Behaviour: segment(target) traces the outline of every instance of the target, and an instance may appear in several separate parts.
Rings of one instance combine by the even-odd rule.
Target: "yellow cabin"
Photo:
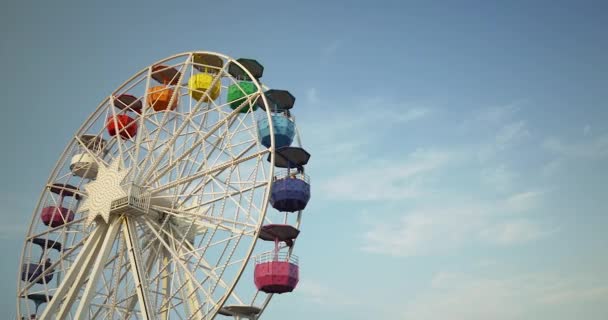
[[[214,75],[207,73],[200,73],[194,75],[190,78],[188,82],[189,92],[192,97],[197,100],[201,100],[201,97],[204,102],[209,102],[209,96],[213,101],[219,97],[221,89],[221,82],[218,80],[213,87],[209,92],[208,96],[204,94],[211,86],[215,78]]]

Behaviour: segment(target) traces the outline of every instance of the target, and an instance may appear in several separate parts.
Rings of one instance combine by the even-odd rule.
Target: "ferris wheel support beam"
[[[146,261],[146,270],[147,274],[150,274],[156,261],[156,260],[161,253],[155,252],[151,249],[151,253],[147,256]],[[128,303],[128,305],[126,309],[126,314],[125,319],[129,319],[130,315],[133,311],[138,300],[136,297],[131,297]],[[158,242],[157,240],[152,240],[151,247],[155,246]]]
[[[51,317],[55,315],[56,311],[61,304],[62,310],[70,308],[76,296],[77,290],[81,287],[86,277],[87,272],[95,255],[98,250],[101,243],[102,236],[107,230],[107,225],[101,223],[95,230],[84,245],[82,249],[62,283],[56,291],[53,299],[49,302],[40,318],[41,320],[52,319]],[[61,309],[56,319],[61,319]]]
[[[164,293],[163,302],[162,300],[162,305],[166,306],[170,306],[171,294],[171,280],[170,282],[171,268],[170,270],[171,265],[168,254],[164,248],[162,248],[162,263],[163,267],[162,276],[162,289]],[[161,320],[169,320],[169,316],[168,307],[165,307],[161,313]]]
[[[123,234],[125,238],[133,277],[140,306],[141,315],[143,319],[152,319],[149,317],[153,314],[153,310],[149,296],[148,282],[142,265],[143,261],[139,244],[139,239],[137,239],[137,230],[134,221],[128,217],[124,217]]]
[[[122,218],[115,218],[110,224],[104,238],[100,249],[96,256],[95,262],[79,304],[78,308],[74,316],[74,319],[84,319],[88,318],[87,312],[89,311],[89,307],[92,297],[95,292],[97,281],[104,268],[104,262],[110,253],[117,234],[122,224]]]

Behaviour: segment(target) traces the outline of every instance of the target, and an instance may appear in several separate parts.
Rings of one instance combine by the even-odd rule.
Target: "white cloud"
[[[468,211],[459,211],[452,210],[445,212],[438,212],[422,211],[412,213],[402,216],[400,220],[370,224],[368,231],[363,234],[364,240],[362,250],[364,251],[393,256],[407,256],[424,255],[437,252],[442,253],[446,251],[460,247],[463,243],[469,240],[469,235],[485,223],[480,217],[480,213],[474,210]]]
[[[564,164],[564,160],[560,158],[556,158],[558,159],[553,159],[550,161],[544,164],[541,168],[541,173],[542,175],[547,177],[552,176],[560,172],[563,168]]]
[[[335,55],[340,47],[342,46],[342,40],[336,39],[321,48],[321,54],[323,58],[327,58],[327,57]]]
[[[550,229],[544,228],[537,224],[533,223],[527,219],[516,219],[518,220],[513,220],[494,224],[481,231],[481,237],[485,239],[489,242],[501,245],[511,245],[520,244],[539,239],[558,231],[555,229]]]
[[[342,306],[354,305],[356,303],[354,299],[348,295],[335,289],[323,283],[308,279],[300,281],[296,294],[301,295],[305,298],[317,304],[323,305]]]
[[[568,319],[568,316],[560,316],[560,308],[582,301],[593,304],[598,307],[608,302],[608,286],[605,282],[589,285],[576,276],[565,274],[533,274],[505,277],[496,276],[490,277],[481,277],[460,273],[440,272],[435,275],[426,291],[420,294],[412,301],[404,305],[405,311],[397,317],[404,319],[435,320],[444,319],[448,314],[450,319],[459,320],[484,320],[488,319],[505,320],[530,319],[531,314],[538,318]]]
[[[496,144],[500,147],[504,147],[510,144],[517,142],[525,137],[529,136],[529,132],[527,129],[525,121],[522,120],[504,125],[496,135]]]
[[[308,103],[312,104],[316,104],[319,102],[318,93],[316,88],[310,88],[306,93],[306,95]]]
[[[529,130],[527,128],[525,121],[517,121],[502,126],[495,134],[492,141],[489,141],[480,147],[478,153],[478,160],[485,162],[496,157],[498,153],[506,151],[519,143],[526,138],[530,136]]]
[[[513,187],[514,181],[517,177],[517,174],[507,169],[505,165],[498,165],[500,166],[486,168],[481,171],[481,181],[486,185],[498,191],[503,192],[510,190]]]
[[[458,125],[456,127],[457,130],[477,130],[480,128],[494,128],[498,125],[501,125],[510,120],[516,115],[520,108],[520,102],[515,102],[510,104],[500,106],[486,107],[476,110],[471,114],[467,115],[463,121]]]
[[[583,131],[584,136],[588,136],[592,134],[592,130],[590,125],[588,124],[584,126]]]
[[[543,146],[546,150],[556,155],[566,158],[578,158],[601,159],[608,156],[608,134],[595,135],[594,138],[587,138],[583,140],[565,142],[557,138],[549,138],[544,141]]]
[[[325,196],[335,199],[343,199],[363,201],[376,200],[399,200],[419,196],[423,192],[420,188],[426,175],[441,168],[452,160],[453,155],[446,152],[438,152],[430,150],[419,150],[412,153],[406,158],[402,160],[396,160],[392,163],[387,161],[374,161],[355,171],[350,171],[330,178],[322,182],[321,188]]]
[[[544,191],[534,190],[536,191],[526,191],[517,193],[510,196],[506,199],[505,203],[505,207],[512,212],[524,212],[529,211],[533,209],[539,205],[540,198],[544,193]]]
[[[362,236],[362,251],[398,257],[404,257],[421,255],[438,254],[461,249],[475,245],[518,245],[541,239],[550,236],[558,231],[555,227],[538,223],[530,218],[515,216],[511,213],[530,210],[538,204],[540,192],[522,192],[494,202],[475,201],[470,199],[461,204],[446,202],[426,209],[418,208],[407,212],[391,220],[365,222],[367,230]]]
[[[502,122],[512,117],[519,109],[518,103],[514,103],[506,105],[500,106],[495,106],[482,109],[477,111],[473,118],[477,121],[481,121],[485,122],[496,123]]]
[[[312,161],[321,167],[343,167],[343,163],[354,163],[356,159],[369,157],[365,148],[370,145],[376,140],[382,139],[387,130],[428,117],[434,110],[423,106],[411,106],[391,102],[379,97],[372,98],[358,98],[348,105],[348,113],[339,108],[326,108],[322,116],[302,120],[306,123],[304,140],[305,146],[314,146]],[[309,95],[314,99],[318,94],[317,90],[310,90]],[[331,102],[322,101],[330,105],[335,105]]]

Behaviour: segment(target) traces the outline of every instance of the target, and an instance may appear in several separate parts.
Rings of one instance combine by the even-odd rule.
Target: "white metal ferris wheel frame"
[[[81,290],[80,286],[72,286],[72,290],[69,289],[67,284],[72,284],[71,280],[85,282],[82,274],[72,274],[69,270],[75,270],[81,263],[91,264],[86,257],[93,256],[93,249],[97,248],[101,249],[102,257],[107,250],[111,250],[114,243],[115,237],[107,237],[103,243],[96,239],[98,233],[109,232],[110,235],[114,235],[121,230],[117,229],[118,222],[114,222],[106,226],[102,224],[95,229],[100,231],[91,232],[89,238],[84,238],[85,243],[83,246],[85,249],[80,250],[79,256],[84,257],[82,261],[74,261],[68,268],[62,271],[68,271],[68,275],[63,280],[62,284],[55,292],[62,293],[54,298],[55,302],[52,308],[46,308],[42,315],[42,319],[50,318],[53,311],[60,306],[63,314],[68,315],[72,305],[69,303],[60,304],[63,298],[62,294],[71,293],[70,298],[75,299],[78,292],[72,292]],[[269,152],[270,154],[266,187],[262,201],[259,216],[251,242],[247,250],[240,267],[236,273],[234,280],[227,287],[223,295],[213,308],[211,317],[205,317],[211,319],[215,318],[219,310],[227,301],[232,295],[250,261],[258,239],[258,235],[263,224],[267,217],[268,202],[274,174],[275,152],[275,144],[274,127],[269,125],[271,146],[262,154],[256,155],[260,157]],[[76,140],[72,139],[68,144],[56,164],[50,175],[46,185],[39,198],[32,221],[28,230],[28,239],[22,250],[21,261],[22,266],[27,257],[27,242],[34,237],[33,234],[40,211],[44,205],[44,200],[48,195],[47,187],[53,183],[61,170],[61,165],[67,161],[71,150],[78,145],[78,136],[97,119],[101,117],[106,106],[111,102],[112,96],[103,100],[77,131]],[[237,61],[225,55],[213,52],[201,51],[187,52],[174,55],[158,61],[138,72],[115,90],[115,92],[119,92],[136,79],[145,74],[146,82],[145,86],[147,91],[150,87],[151,74],[153,66],[161,64],[181,57],[189,59],[182,63],[186,67],[194,54],[206,54],[218,56],[226,62],[220,72],[224,72],[229,63],[234,63],[244,71],[255,85],[257,89],[258,99],[262,99],[265,109],[265,113],[269,123],[272,124],[270,110],[268,102],[264,94],[260,94],[266,87],[262,84],[241,64]],[[138,279],[145,279],[145,273],[141,268],[141,264],[137,264],[137,260],[143,261],[141,257],[141,252],[138,248],[138,240],[127,241],[129,257],[132,262],[130,266],[135,268],[131,271],[137,273],[134,277],[137,296],[140,303],[140,311],[144,320],[154,316],[147,314],[152,312],[147,305],[145,295],[148,291],[145,289],[146,281],[138,283]],[[86,300],[81,302],[75,314],[79,314],[84,311],[88,306],[87,297],[94,293],[95,287],[88,284],[82,297]],[[125,233],[125,239],[133,239],[133,233],[137,234],[135,228],[135,224],[131,219],[127,219],[123,232]],[[223,121],[229,121],[238,117],[240,109],[250,101],[251,97],[241,103],[240,107],[230,112]],[[260,305],[260,315],[267,306],[272,298],[272,294],[268,294]],[[20,300],[23,299],[21,289],[21,281],[19,280],[19,290],[17,302],[17,309],[18,315],[21,315]],[[138,127],[141,128],[145,125],[146,118],[143,110],[141,115],[138,119]],[[90,265],[93,269],[93,277],[103,270],[103,266],[99,265]],[[136,135],[136,143],[139,148],[134,152],[139,153],[140,144],[143,134]],[[301,221],[301,213],[297,213],[297,217],[295,223],[295,227],[299,228]],[[179,89],[172,96],[169,104],[170,106],[179,94]],[[146,108],[147,104],[147,93],[142,98],[143,107]],[[136,168],[129,173],[135,176],[139,169],[136,164]],[[195,103],[197,108],[205,104],[202,100]],[[300,136],[296,128],[296,139],[300,145]],[[182,72],[178,86],[182,86],[181,81],[184,75]],[[145,161],[141,170],[146,173]],[[207,143],[206,139],[201,139],[200,143],[203,144]],[[222,280],[221,277],[216,280],[216,286]],[[252,302],[256,301],[259,292],[257,292]],[[213,81],[218,81],[223,77],[219,76]],[[162,156],[157,158],[157,162],[162,161]],[[161,235],[155,234],[162,242],[163,237],[159,237]],[[291,254],[293,247],[289,247],[288,252]],[[211,89],[212,85],[205,94],[208,94]],[[90,247],[86,247],[89,243],[93,243]],[[116,112],[111,108],[115,117]],[[45,295],[49,290],[45,288]],[[120,146],[120,141],[115,142]],[[160,131],[156,138],[160,137]],[[138,157],[135,157],[135,161],[138,161]],[[119,266],[119,272],[123,267]],[[148,171],[147,176],[152,174]],[[120,140],[118,136],[114,139]],[[160,258],[155,256],[154,260]],[[122,150],[119,155],[122,157]],[[34,285],[30,284],[29,289]],[[150,230],[155,230],[152,226]],[[98,281],[90,281],[93,283]],[[175,143],[174,138],[172,142]]]

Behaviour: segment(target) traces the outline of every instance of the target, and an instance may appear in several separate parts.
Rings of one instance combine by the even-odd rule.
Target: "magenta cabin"
[[[256,261],[254,273],[254,281],[258,290],[268,293],[279,294],[291,292],[295,289],[299,281],[299,269],[297,259],[294,255],[288,255],[285,253],[267,253],[256,258]]]
[[[74,212],[64,207],[58,206],[50,206],[42,209],[41,218],[44,224],[51,227],[58,227],[74,220]]]
[[[74,220],[74,212],[71,210],[63,206],[64,198],[67,197],[74,197],[77,201],[81,198],[76,187],[65,183],[56,183],[49,186],[48,189],[50,192],[58,195],[58,205],[50,205],[43,208],[41,212],[41,218],[44,224],[51,227],[58,227]]]

